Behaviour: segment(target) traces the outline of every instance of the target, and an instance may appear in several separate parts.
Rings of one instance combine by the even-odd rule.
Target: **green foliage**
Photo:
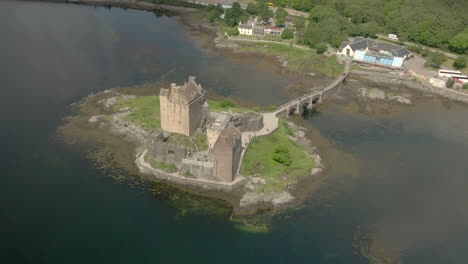
[[[273,160],[285,166],[290,166],[292,163],[292,159],[290,154],[289,149],[287,146],[281,145],[283,146],[279,146],[275,147],[273,156]]]
[[[294,133],[292,129],[290,127],[286,121],[282,120],[281,119],[281,124],[284,129],[284,132],[288,135],[293,135]]]
[[[466,67],[467,63],[467,58],[464,56],[460,56],[454,61],[453,66],[454,68],[458,69],[462,69]]]
[[[267,109],[269,111],[273,111],[277,109],[277,106],[275,105],[269,105]]]
[[[301,30],[305,28],[306,23],[306,19],[303,17],[294,17],[293,21],[295,26],[298,30]]]
[[[274,14],[272,10],[265,4],[259,3],[258,10],[258,14],[264,22],[268,22],[270,18],[273,18]]]
[[[468,90],[468,82],[467,84],[465,84],[461,87],[465,90]]]
[[[277,130],[273,133],[266,136],[255,138],[249,146],[245,155],[241,170],[241,174],[246,176],[253,175],[264,178],[267,183],[254,191],[267,193],[269,192],[282,191],[290,184],[296,183],[299,177],[309,175],[312,168],[314,168],[314,159],[305,153],[305,148],[290,140],[285,126],[286,122],[281,121]],[[274,160],[274,156],[278,156],[279,160],[286,162],[287,166],[279,162]],[[278,150],[278,154],[274,152]],[[277,146],[283,146],[284,148]]]
[[[240,34],[238,28],[236,27],[231,27],[233,28],[229,28],[227,31],[227,35],[230,36],[238,36]]]
[[[242,16],[244,12],[239,3],[238,2],[234,2],[231,8],[227,9],[225,12],[225,24],[232,27],[237,25],[241,20],[241,16]]]
[[[449,46],[450,50],[451,50],[458,53],[463,54],[468,52],[468,26],[467,28],[466,26],[464,31],[459,33],[452,38],[449,42]]]
[[[206,7],[206,9],[208,12],[209,21],[212,22],[216,21],[224,12],[224,10],[220,4],[216,5],[210,4]]]
[[[231,108],[238,107],[238,104],[232,100],[230,99],[224,99],[224,100],[220,102],[219,106],[222,108],[226,109],[227,108]]]
[[[455,82],[456,81],[452,78],[451,78],[449,79],[448,79],[446,83],[446,87],[451,88],[454,86]]]
[[[363,23],[355,26],[355,29],[354,34],[366,37],[370,37],[375,38],[377,33],[379,33],[381,30],[380,26],[375,22],[374,21],[370,21],[372,22]]]
[[[152,3],[157,4],[161,4],[173,6],[177,6],[193,8],[201,9],[205,8],[205,6],[200,4],[189,2],[182,0],[151,0]]]
[[[430,53],[430,55],[426,63],[426,66],[436,68],[440,68],[440,67],[446,59],[445,55],[444,54],[439,52],[434,52],[436,53]]]
[[[455,0],[327,0],[274,0],[278,6],[289,6],[298,10],[310,11],[310,21],[317,23],[329,19],[337,21],[340,35],[351,35],[374,36],[376,32],[389,32],[396,33],[403,40],[408,40],[433,47],[443,47],[448,46],[452,51],[462,54],[467,53],[468,43],[468,28],[466,22],[466,15],[468,11],[468,6],[465,1]],[[336,46],[319,35],[320,40],[314,42],[310,37],[308,41],[317,43],[324,41]]]
[[[281,36],[282,39],[290,39],[294,38],[294,33],[292,29],[290,28],[285,28],[282,33]]]
[[[276,24],[285,24],[285,20],[288,15],[287,11],[283,8],[282,7],[278,7],[275,13]]]
[[[139,96],[141,97],[132,98],[122,97],[118,99],[116,104],[112,107],[116,110],[119,110],[127,106],[131,112],[130,114],[124,117],[124,119],[142,127],[146,129],[155,130],[160,129],[160,104],[158,96]]]
[[[225,99],[221,101],[217,100],[208,100],[208,102],[210,106],[210,111],[217,112],[229,111],[236,112],[243,112],[252,111],[252,109],[241,107],[233,100],[231,99]]]
[[[246,12],[251,15],[257,15],[258,13],[258,9],[257,5],[252,2],[249,2],[246,9]]]
[[[316,44],[315,47],[317,53],[320,54],[324,53],[327,49],[327,44],[323,42]]]

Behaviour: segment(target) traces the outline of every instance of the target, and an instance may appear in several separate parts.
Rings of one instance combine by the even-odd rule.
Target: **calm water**
[[[389,118],[372,118],[362,114],[352,114],[337,106],[330,106],[303,122],[332,143],[322,147],[323,156],[337,158],[326,165],[334,168],[328,185],[310,196],[304,207],[274,219],[270,233],[256,234],[239,231],[227,218],[196,215],[177,217],[177,209],[146,191],[132,189],[125,185],[117,185],[110,179],[99,173],[82,154],[64,147],[56,138],[55,130],[69,109],[69,105],[90,93],[116,86],[139,84],[152,81],[181,82],[189,75],[196,75],[208,89],[220,94],[241,97],[263,104],[278,104],[289,99],[284,87],[294,81],[259,67],[260,61],[239,62],[216,56],[200,49],[191,39],[190,32],[182,26],[177,17],[168,17],[146,12],[41,3],[0,2],[0,86],[3,93],[0,99],[1,140],[0,229],[0,262],[8,263],[366,263],[365,259],[354,253],[353,238],[359,227],[377,234],[389,249],[401,252],[404,263],[468,263],[468,212],[467,205],[468,107],[455,104],[443,104],[437,100],[425,103]]]

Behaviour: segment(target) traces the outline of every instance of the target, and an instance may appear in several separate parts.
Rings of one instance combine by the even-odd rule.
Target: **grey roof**
[[[253,25],[251,24],[241,24],[240,23],[239,28],[248,29],[252,29],[253,27]]]
[[[253,30],[253,34],[259,34],[263,35],[264,33],[264,29],[260,27],[254,27]]]
[[[392,53],[393,56],[402,57],[404,57],[410,54],[410,51],[402,46],[390,43],[377,41],[371,39],[357,38],[356,38],[353,43],[350,44],[350,46],[354,51],[357,50],[362,50],[368,48],[372,50],[383,50]],[[344,41],[340,47],[340,51],[345,45],[343,46]]]
[[[339,49],[340,53],[344,48],[345,47],[349,44],[349,43],[350,42],[343,41],[340,46]]]
[[[189,79],[189,81],[184,84],[181,89],[182,95],[184,96],[188,103],[189,103],[203,94],[203,91],[200,85],[196,84],[195,79],[194,77],[190,76]]]

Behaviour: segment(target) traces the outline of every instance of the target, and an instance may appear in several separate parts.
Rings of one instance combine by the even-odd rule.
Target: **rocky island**
[[[207,100],[203,87],[197,83],[195,77],[191,77],[182,85],[172,84],[167,88],[158,88],[154,84],[152,95],[136,95],[121,89],[112,89],[89,96],[85,101],[91,101],[106,114],[91,115],[86,123],[95,128],[120,137],[132,143],[135,147],[135,164],[139,172],[147,179],[162,180],[207,195],[211,193],[225,193],[236,198],[227,199],[233,204],[235,214],[253,214],[259,209],[280,209],[294,203],[294,188],[301,178],[317,175],[324,168],[310,141],[305,138],[305,130],[279,117],[283,113],[277,111],[263,112],[241,107],[232,99],[216,100]]]

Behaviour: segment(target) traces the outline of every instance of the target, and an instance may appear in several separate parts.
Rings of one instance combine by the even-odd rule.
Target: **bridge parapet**
[[[330,84],[323,88],[315,90],[292,100],[280,106],[272,112],[278,116],[286,110],[288,115],[292,113],[298,114],[302,114],[304,106],[308,107],[310,110],[315,104],[320,103],[334,92],[346,79],[349,74],[351,67],[351,58],[347,58],[345,66],[345,70],[334,80]]]

